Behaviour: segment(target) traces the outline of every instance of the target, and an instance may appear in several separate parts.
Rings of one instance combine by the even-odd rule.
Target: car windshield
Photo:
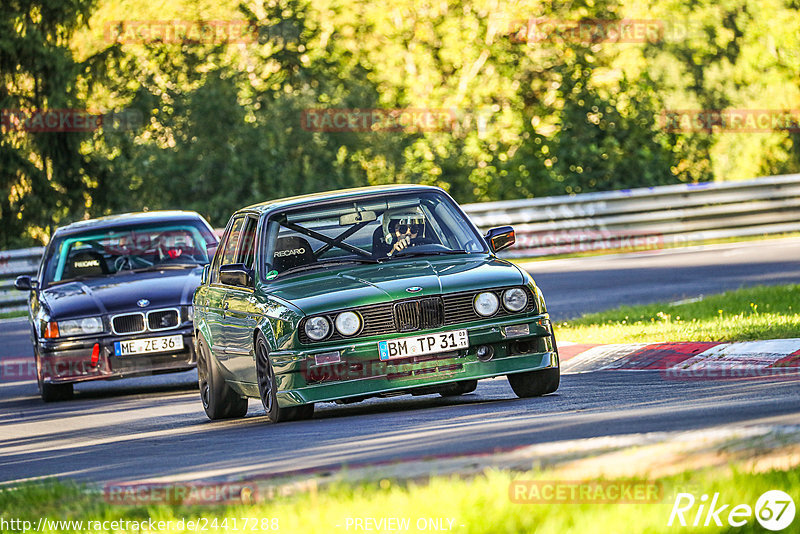
[[[267,230],[264,271],[273,276],[284,272],[322,267],[326,264],[348,262],[367,263],[392,261],[413,256],[428,256],[488,252],[482,238],[448,196],[437,192],[416,193],[388,195],[330,203],[275,214],[270,219]]]
[[[207,245],[214,240],[209,230],[186,222],[157,225],[118,227],[107,230],[91,230],[83,234],[71,234],[58,238],[50,247],[43,278],[45,284],[61,283],[73,280],[113,275],[125,272],[170,268],[185,268],[208,263]]]

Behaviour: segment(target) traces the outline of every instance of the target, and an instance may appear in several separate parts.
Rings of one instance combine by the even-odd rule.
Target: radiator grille
[[[179,324],[179,314],[177,309],[170,309],[168,310],[158,310],[147,313],[148,327],[151,331],[163,330],[177,327]]]
[[[436,328],[442,325],[443,321],[443,307],[441,298],[437,297],[400,302],[394,305],[394,312],[395,328],[397,332],[406,332]]]
[[[138,333],[145,331],[145,326],[144,315],[140,313],[135,313],[129,314],[115,316],[112,321],[113,331],[118,334]]]

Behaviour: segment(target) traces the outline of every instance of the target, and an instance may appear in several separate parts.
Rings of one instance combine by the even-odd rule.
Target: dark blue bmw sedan
[[[20,276],[15,283],[17,289],[29,291],[29,317],[40,393],[44,402],[71,398],[75,382],[189,370],[196,365],[192,334],[192,296],[200,281],[202,266],[208,263],[218,241],[210,225],[196,212],[163,211],[118,215],[78,222],[58,229],[46,248],[36,277]]]

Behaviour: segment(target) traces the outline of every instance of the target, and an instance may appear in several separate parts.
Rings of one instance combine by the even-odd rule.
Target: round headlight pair
[[[477,313],[485,318],[494,315],[498,311],[500,303],[498,298],[493,292],[482,292],[477,295],[474,300],[474,308]],[[503,292],[502,297],[502,302],[505,309],[511,312],[518,312],[522,310],[527,306],[528,300],[528,295],[522,288],[511,288]]]
[[[338,314],[334,321],[336,330],[344,336],[350,336],[354,335],[360,331],[362,324],[361,317],[356,313],[351,311],[347,311]],[[328,337],[331,331],[331,325],[328,319],[322,316],[316,316],[308,319],[305,324],[305,333],[312,341],[320,341]]]

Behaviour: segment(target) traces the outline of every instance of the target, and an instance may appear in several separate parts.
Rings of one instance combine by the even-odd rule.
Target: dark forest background
[[[75,109],[107,114],[103,126],[88,132],[34,131],[4,123],[0,143],[0,249],[45,243],[56,226],[79,219],[134,210],[172,208],[198,210],[216,226],[224,225],[232,211],[244,205],[295,194],[383,183],[422,183],[443,186],[461,203],[555,195],[686,182],[741,179],[800,171],[800,133],[792,127],[750,133],[665,127],[664,119],[671,110],[800,109],[800,25],[797,0],[723,0],[614,2],[595,0],[569,2],[288,0],[245,2],[169,1],[166,6],[141,0],[3,0],[0,9],[0,110]],[[445,131],[311,131],[302,124],[304,109],[446,108],[455,119]],[[211,38],[139,42],[115,36],[115,21],[173,21],[248,21],[248,42],[215,42]],[[614,21],[633,21],[658,31],[623,43],[603,31],[615,28]],[[598,31],[579,37],[567,31],[571,20]]]

